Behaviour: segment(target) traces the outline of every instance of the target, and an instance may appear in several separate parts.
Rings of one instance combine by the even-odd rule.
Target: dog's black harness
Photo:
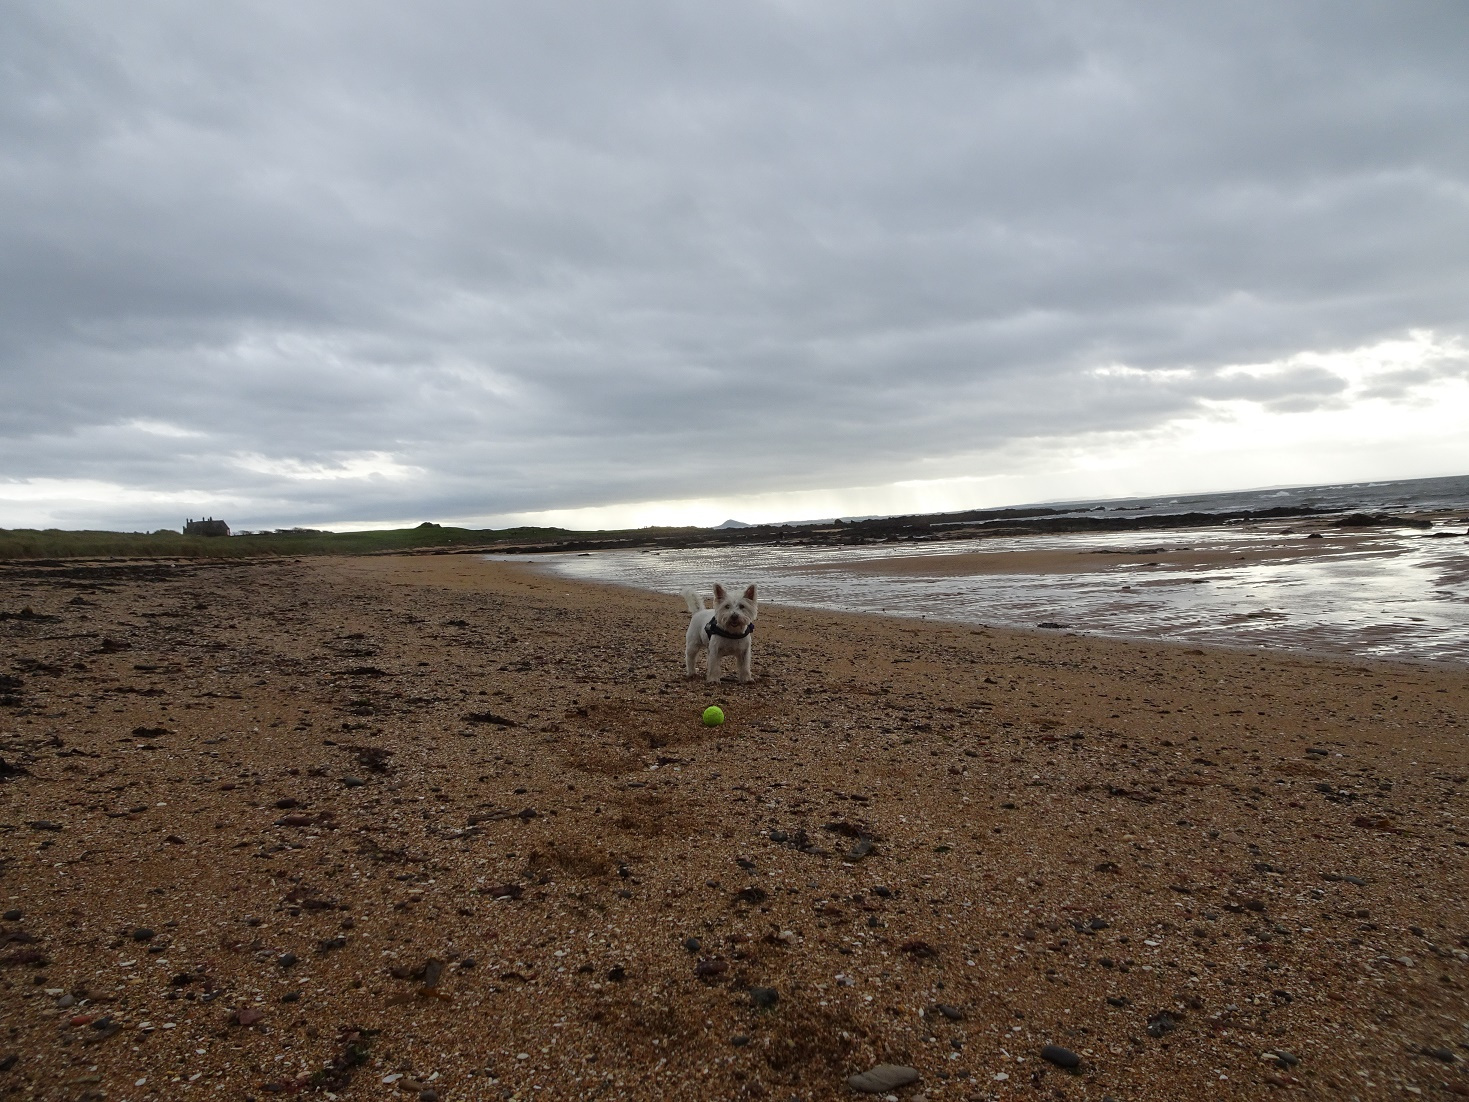
[[[737,633],[729,632],[718,625],[712,618],[706,625],[704,630],[706,637],[718,636],[736,640],[745,638],[752,634],[756,626],[753,622],[747,625],[743,632]]]

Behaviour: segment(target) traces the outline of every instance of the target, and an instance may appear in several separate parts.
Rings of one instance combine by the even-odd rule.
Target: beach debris
[[[880,1094],[919,1082],[920,1074],[916,1069],[904,1065],[878,1064],[865,1072],[854,1074],[847,1079],[848,1086],[855,1090],[866,1093]]]
[[[943,1003],[939,1003],[934,1005],[933,1009],[950,1021],[960,1021],[965,1019],[965,1013],[961,1008],[950,1004]]]
[[[390,769],[388,760],[394,752],[385,748],[353,745],[341,747],[354,755],[357,763],[372,772],[379,773],[386,773]]]
[[[491,725],[505,727],[516,727],[520,725],[513,720],[490,711],[466,714],[464,720],[469,723]]]
[[[762,1010],[768,1010],[774,1008],[780,998],[779,993],[775,988],[759,986],[751,986],[748,991],[753,1007]]]
[[[414,992],[400,992],[389,997],[387,1001],[389,1005],[402,1005],[418,999],[434,998],[444,1001],[452,1001],[450,996],[438,989],[447,968],[446,961],[436,957],[430,957],[417,967],[403,966],[394,966],[388,970],[394,978],[418,981],[423,985]]]
[[[1041,1058],[1057,1066],[1067,1070],[1073,1070],[1079,1067],[1082,1058],[1076,1053],[1064,1047],[1053,1044],[1047,1044],[1040,1051]]]
[[[28,770],[21,766],[10,763],[3,758],[0,758],[0,782],[7,781],[20,776],[26,776],[30,775]]]
[[[36,613],[31,606],[25,606],[18,612],[0,611],[0,620],[11,620],[35,622],[48,622],[61,619],[57,616]]]
[[[1148,1019],[1146,1031],[1150,1037],[1160,1038],[1174,1031],[1177,1027],[1177,1022],[1169,1011],[1164,1010],[1156,1013]]]

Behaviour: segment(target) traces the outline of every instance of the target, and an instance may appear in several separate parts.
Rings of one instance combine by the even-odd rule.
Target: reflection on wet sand
[[[1254,527],[1170,531],[1164,541],[1148,542],[1137,533],[1024,536],[973,541],[822,549],[767,546],[544,556],[535,560],[564,575],[669,592],[718,580],[759,583],[767,600],[795,605],[1008,626],[1057,628],[1106,635],[1430,661],[1469,662],[1469,538],[1436,538],[1417,529],[1311,533]]]

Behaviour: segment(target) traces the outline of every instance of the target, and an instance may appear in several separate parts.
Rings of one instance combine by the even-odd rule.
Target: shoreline
[[[796,607],[838,609],[1015,629],[1073,630],[1104,638],[1148,640],[1442,665],[1469,665],[1469,612],[1456,594],[1469,579],[1457,547],[1384,533],[1334,532],[1321,538],[1295,532],[1191,529],[1167,543],[1141,545],[1129,536],[1011,538],[981,550],[966,542],[836,549],[780,548],[565,552],[552,556],[486,556],[487,560],[531,563],[551,575],[674,593],[686,584],[703,585],[704,571],[758,583],[763,594]]]
[[[16,773],[0,785],[6,861],[1,878],[10,952],[39,957],[0,968],[0,1006],[17,1029],[0,1085],[56,1098],[55,1085],[86,1073],[110,1099],[178,1098],[175,1075],[237,1094],[299,1089],[324,1068],[346,1097],[407,1083],[445,1099],[598,1096],[602,1098],[847,1098],[846,1077],[883,1061],[915,1067],[928,1099],[1119,1096],[1254,1099],[1274,1087],[1373,1094],[1463,1089],[1469,1003],[1464,828],[1451,813],[1469,781],[1469,672],[1328,659],[763,606],[752,686],[684,680],[680,652],[686,613],[677,599],[450,555],[125,568],[46,579],[0,570],[0,611],[31,607],[36,619],[0,621],[0,674],[16,681],[0,714],[0,755]],[[1075,1076],[1039,1058],[1048,1043],[1082,1056]],[[714,730],[697,721],[712,699],[729,718]]]
[[[1469,674],[1469,665],[1460,660],[1425,657],[1404,657],[1365,655],[1336,650],[1315,650],[1287,644],[1239,643],[1108,633],[1103,631],[1070,627],[1048,628],[1018,624],[1000,624],[949,618],[930,613],[916,614],[893,610],[850,610],[761,599],[761,607],[801,614],[831,615],[890,622],[895,625],[925,624],[940,627],[994,632],[1023,639],[1054,639],[1060,637],[1158,648],[1186,653],[1196,650],[1248,657],[1273,657],[1319,661],[1326,664],[1403,671],[1427,670],[1450,674]],[[543,577],[578,586],[604,587],[644,596],[677,597],[676,591],[648,588],[629,581],[609,580],[594,581],[557,574],[542,561],[488,558],[484,561],[523,567]],[[814,570],[842,568],[810,567]]]

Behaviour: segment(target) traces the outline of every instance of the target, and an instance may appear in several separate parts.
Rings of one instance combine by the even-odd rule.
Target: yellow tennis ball
[[[706,726],[715,726],[722,725],[725,720],[724,714],[721,708],[711,705],[703,711],[702,720]]]

